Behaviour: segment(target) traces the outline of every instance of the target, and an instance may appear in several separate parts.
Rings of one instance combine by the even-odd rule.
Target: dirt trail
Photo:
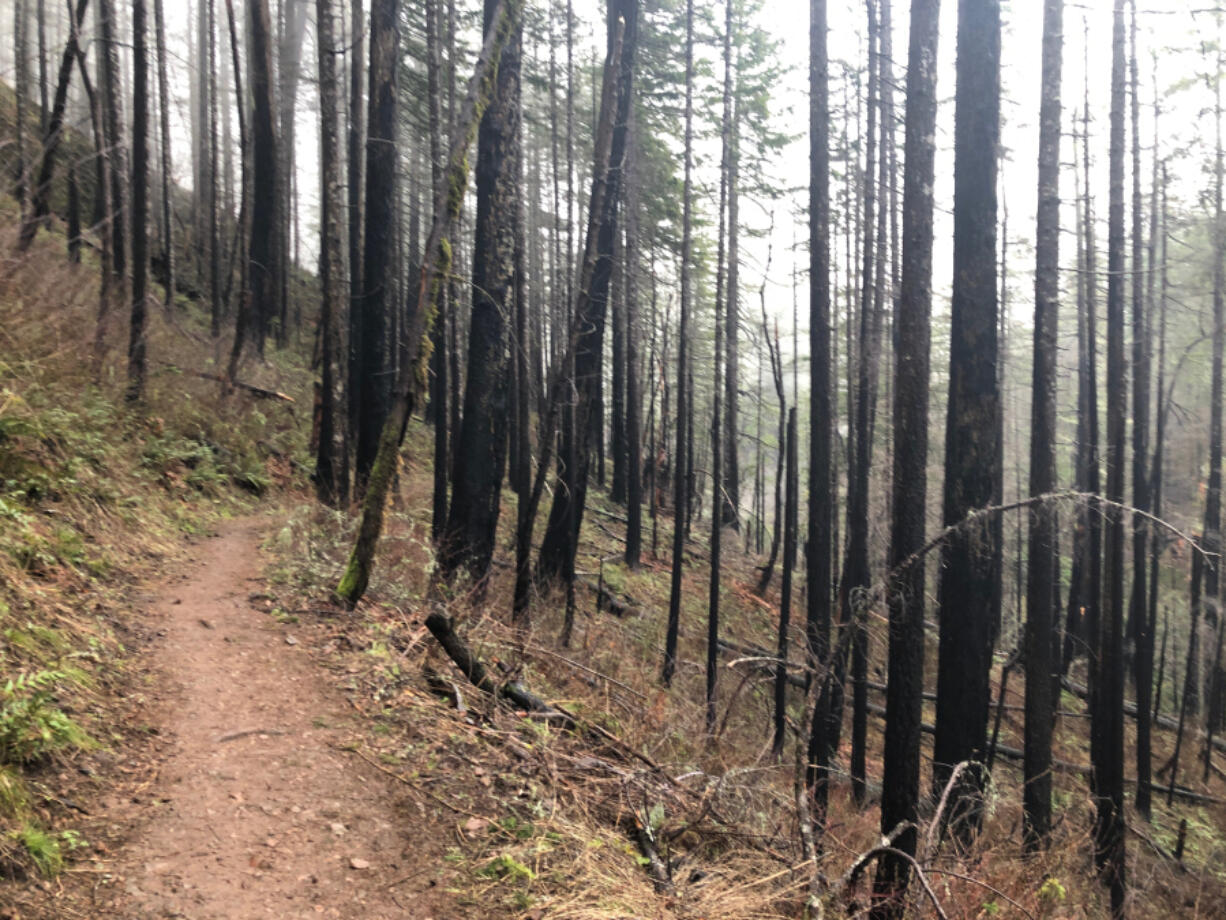
[[[160,591],[151,607],[162,637],[151,652],[166,694],[155,708],[158,732],[172,740],[150,793],[158,804],[114,866],[125,891],[123,916],[186,918],[190,920],[248,920],[252,918],[424,918],[435,916],[428,868],[413,856],[401,788],[360,759],[338,748],[362,730],[346,701],[331,687],[335,678],[314,662],[292,631],[252,607],[249,596],[260,591],[258,543],[262,521],[248,520],[226,525],[218,536],[199,544],[197,562],[184,580]]]

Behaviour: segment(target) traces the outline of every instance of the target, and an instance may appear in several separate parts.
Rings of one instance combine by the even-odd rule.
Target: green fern
[[[42,671],[9,679],[0,689],[0,763],[26,763],[65,748],[88,748],[92,742],[88,735],[54,703],[54,686],[66,677],[61,671]]]
[[[27,825],[16,832],[16,839],[23,847],[42,875],[48,878],[53,878],[63,869],[63,856],[59,841],[53,836],[31,825]]]

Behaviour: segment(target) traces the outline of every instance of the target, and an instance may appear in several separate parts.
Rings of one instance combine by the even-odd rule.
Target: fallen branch
[[[596,584],[586,579],[580,579],[581,583],[596,595],[599,609],[607,610],[619,618],[636,617],[642,617],[642,611],[637,607],[620,598],[605,586]]]
[[[235,380],[230,380],[220,375],[200,371],[188,370],[183,370],[172,364],[164,363],[165,366],[202,379],[238,388],[260,399],[267,399],[291,403],[295,402],[294,398],[282,392],[267,389]]]
[[[1199,804],[1226,804],[1226,799],[1196,792],[1186,787],[1176,786],[1174,796]],[[1090,776],[1092,772],[1092,767],[1054,759],[1051,766],[1054,771],[1073,775]],[[1003,745],[997,745],[996,752],[999,756],[1012,761],[1023,761],[1024,753],[1021,749]],[[867,703],[867,711],[878,716],[885,717],[885,707],[874,703]],[[935,735],[935,727],[929,723],[922,723],[921,731],[926,734]],[[1165,793],[1168,788],[1150,783],[1149,788],[1153,791]],[[1124,783],[1136,785],[1136,778],[1126,777]]]
[[[255,729],[241,730],[226,734],[218,738],[215,743],[219,744],[237,740],[247,737],[258,735],[277,736],[283,736],[288,732],[281,730],[257,728]]]
[[[652,879],[657,894],[671,894],[674,890],[668,867],[656,849],[652,835],[642,820],[636,814],[633,818],[633,825],[632,836],[642,855],[647,861],[647,870]]]
[[[496,698],[506,700],[522,710],[558,719],[566,728],[577,729],[577,722],[572,716],[552,706],[540,698],[529,692],[516,682],[498,683],[493,680],[482,663],[455,632],[448,617],[436,610],[427,617],[426,626],[459,669],[472,684]]]

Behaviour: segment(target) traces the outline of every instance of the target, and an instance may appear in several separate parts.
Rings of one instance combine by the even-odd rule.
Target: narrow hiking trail
[[[223,525],[218,535],[198,544],[195,561],[181,579],[156,589],[149,611],[159,637],[146,657],[156,671],[149,716],[165,745],[131,838],[111,868],[117,882],[112,916],[214,920],[333,917],[373,919],[446,917],[420,844],[422,815],[409,819],[405,789],[342,748],[367,729],[334,684],[335,676],[322,667],[289,629],[252,606],[251,597],[262,592],[259,538],[268,520],[252,518]]]

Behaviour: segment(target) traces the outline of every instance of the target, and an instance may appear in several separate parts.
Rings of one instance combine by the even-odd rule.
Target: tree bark
[[[774,685],[774,735],[772,755],[777,762],[782,758],[786,739],[786,722],[788,675],[787,669],[792,593],[793,570],[796,564],[799,495],[797,425],[797,411],[794,407],[788,411],[785,445],[780,445],[786,455],[786,506],[784,530],[784,554],[777,650]]]
[[[75,11],[70,16],[68,40],[61,58],[53,104],[44,135],[37,177],[32,196],[32,205],[22,223],[18,239],[18,252],[25,252],[32,243],[40,227],[50,213],[50,198],[55,159],[61,141],[73,66],[80,51],[78,41],[79,29],[88,7],[88,0],[77,0]]]
[[[895,323],[897,338],[893,416],[895,446],[891,503],[892,519],[889,565],[892,571],[924,545],[926,522],[931,319],[937,65],[939,38],[939,0],[922,0],[912,5],[907,77],[901,280]],[[884,833],[918,816],[923,695],[925,567],[919,563],[899,572],[889,594],[889,649],[881,823]],[[875,890],[882,899],[874,920],[903,917],[911,869],[908,861],[891,855],[880,862]],[[896,839],[895,848],[914,857],[917,833],[909,830]]]
[[[1106,507],[1107,540],[1103,606],[1098,647],[1100,689],[1091,728],[1099,738],[1094,765],[1094,793],[1096,801],[1095,858],[1101,877],[1110,890],[1112,916],[1123,917],[1125,890],[1125,821],[1123,803],[1124,585],[1124,525],[1122,513],[1116,506]],[[1126,267],[1124,218],[1125,50],[1124,0],[1115,0],[1114,11],[1109,163],[1110,177],[1107,322],[1107,469],[1106,498],[1121,503],[1124,496],[1127,369],[1124,348],[1124,275]]]
[[[807,568],[806,653],[810,666],[829,662],[831,615],[833,489],[837,488],[831,473],[834,434],[832,387],[834,372],[831,359],[831,286],[830,202],[828,10],[826,0],[811,0],[809,8],[809,252],[810,290],[809,319],[811,425],[810,430],[806,557]],[[807,778],[814,804],[814,820],[824,828],[829,783],[830,747],[825,735],[828,716],[819,703],[814,712],[809,738]]]
[[[642,450],[642,399],[640,378],[638,277],[639,231],[638,156],[636,105],[630,108],[625,176],[625,240],[623,252],[627,360],[626,395],[627,484],[627,519],[625,561],[628,568],[637,569],[640,563],[642,536],[643,469]]]
[[[1133,190],[1132,203],[1132,276],[1131,280],[1133,343],[1133,506],[1143,513],[1151,509],[1150,480],[1147,472],[1149,429],[1149,332],[1142,272],[1144,247],[1140,138],[1139,69],[1137,57],[1137,14],[1135,0],[1131,0],[1131,27],[1130,58]],[[1154,638],[1148,610],[1147,569],[1149,530],[1146,518],[1140,514],[1133,514],[1133,581],[1130,602],[1130,630],[1134,644],[1134,672],[1138,711],[1136,746],[1135,752],[1138,788],[1134,805],[1147,820],[1151,812],[1151,727],[1149,714],[1152,706]],[[1152,259],[1149,268],[1152,277]]]
[[[1044,7],[1036,257],[1030,469],[1030,496],[1039,496],[1054,491],[1056,484],[1055,448],[1059,295],[1059,193],[1063,0],[1046,0]],[[1029,534],[1025,650],[1026,703],[1024,737],[1024,839],[1030,851],[1047,846],[1051,828],[1051,772],[1054,695],[1055,616],[1053,606],[1056,579],[1055,560],[1058,536],[1054,507],[1044,502],[1030,516]]]
[[[628,113],[632,98],[638,7],[637,0],[619,0],[609,10],[609,45],[611,49],[618,19],[624,19],[624,48],[621,54],[608,176],[592,180],[606,185],[600,212],[588,213],[589,233],[594,229],[598,232],[590,291],[576,293],[576,310],[583,307],[575,347],[575,385],[577,389],[575,436],[580,440],[575,446],[576,464],[559,466],[562,488],[556,489],[539,557],[538,577],[548,582],[564,568],[567,556],[574,556],[585,505],[591,455],[603,440],[600,401],[603,342],[613,265],[612,257],[625,156]],[[561,456],[571,455],[570,445],[564,442]]]
[[[127,222],[124,207],[128,199],[124,187],[128,169],[122,129],[123,122],[118,42],[115,34],[116,26],[114,0],[98,0],[99,36],[99,87],[103,110],[102,121],[111,164],[110,181],[111,214],[107,215],[111,223],[111,254],[113,273],[117,279],[123,279],[126,271],[126,250],[125,243]]]
[[[408,352],[401,366],[391,411],[380,435],[379,448],[364,499],[359,531],[345,571],[335,593],[339,601],[352,609],[365,594],[371,575],[393,471],[410,416],[426,385],[426,369],[423,359],[428,332],[436,318],[441,289],[451,271],[452,250],[451,233],[459,218],[468,179],[467,154],[493,89],[488,75],[495,71],[504,46],[517,27],[522,11],[521,0],[503,0],[494,29],[488,31],[461,111],[456,113],[447,164],[446,180],[435,198],[434,221],[426,245],[412,314],[406,318],[405,332]]]
[[[248,5],[248,67],[251,102],[251,222],[244,296],[237,315],[235,335],[228,366],[227,379],[235,379],[245,346],[249,340],[259,355],[263,354],[265,340],[277,309],[276,279],[277,241],[281,228],[277,227],[277,139],[273,111],[271,27],[267,0],[252,0]],[[234,0],[227,0],[228,8]]]
[[[388,416],[394,367],[389,333],[393,308],[396,212],[397,92],[398,57],[398,0],[372,0],[370,11],[370,60],[365,161],[365,195],[361,295],[357,305],[359,330],[358,412],[355,473],[358,495],[364,494],[374,465],[383,428]]]
[[[438,317],[431,330],[431,377],[430,406],[435,438],[434,449],[431,533],[436,543],[441,540],[446,524],[448,497],[450,442],[448,403],[448,385],[447,325],[453,321],[444,285]],[[437,200],[443,185],[444,167],[442,148],[441,71],[440,43],[437,0],[425,0],[427,62],[428,123],[430,150],[432,200]]]
[[[155,31],[160,122],[160,160],[163,232],[162,237],[163,253],[166,269],[165,299],[167,309],[172,309],[177,290],[176,273],[176,257],[174,245],[173,210],[172,194],[175,187],[171,177],[171,146],[169,90],[164,9],[164,0],[154,0]]]
[[[971,512],[990,505],[999,463],[996,435],[999,413],[996,259],[997,215],[997,149],[999,142],[1000,72],[1000,10],[998,0],[961,0],[959,7],[955,142],[954,258],[949,398],[946,430],[944,524],[955,525]],[[944,546],[938,599],[940,612],[933,786],[939,796],[957,764],[967,761],[984,763],[994,624],[981,612],[984,599],[992,597],[995,573],[990,531],[960,529]],[[961,841],[970,841],[979,829],[982,813],[981,793],[986,779],[981,768],[964,769],[945,816]]]
[[[676,669],[681,605],[682,579],[689,491],[686,477],[687,431],[686,419],[689,318],[691,291],[690,257],[692,246],[693,99],[694,67],[694,0],[685,0],[685,51],[684,132],[682,209],[682,238],[680,256],[680,291],[676,401],[676,450],[673,458],[674,488],[674,525],[669,606],[666,635],[666,647],[661,679],[665,687],[670,686]]]
[[[146,0],[132,0],[133,29],[133,145],[132,204],[132,265],[133,271],[126,400],[133,403],[142,401],[144,397],[146,370],[146,303],[148,268],[147,222],[148,218],[148,133],[149,111],[148,88],[148,58],[146,36]]]
[[[364,50],[366,46],[363,0],[350,0],[350,26],[348,38],[350,66],[349,79],[347,150],[347,193],[349,290],[347,380],[347,440],[356,464],[363,368],[362,360],[363,228],[364,146],[365,127],[364,82],[367,78]],[[363,492],[355,476],[354,497],[359,499]]]
[[[321,402],[320,425],[314,480],[319,501],[338,508],[347,489],[347,459],[337,443],[338,369],[339,320],[344,315],[345,283],[344,273],[342,180],[340,167],[338,78],[336,62],[336,15],[332,0],[316,0],[317,61],[319,84],[320,126],[320,288]]]
[[[462,425],[457,437],[456,452],[465,460],[455,468],[448,522],[443,537],[440,561],[444,576],[451,577],[462,566],[478,582],[485,578],[492,559],[507,452],[511,373],[510,352],[523,344],[513,340],[516,210],[519,197],[520,38],[517,32],[502,51],[493,94],[480,124],[475,176],[477,211],[473,257],[472,300],[467,375]],[[496,27],[497,0],[484,0],[484,30]]]

